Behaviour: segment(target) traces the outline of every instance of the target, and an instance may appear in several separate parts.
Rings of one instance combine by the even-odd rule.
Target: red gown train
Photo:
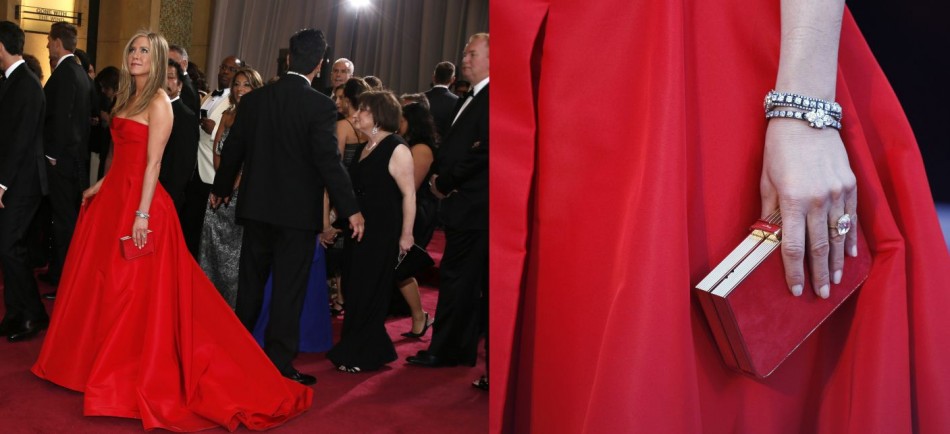
[[[175,431],[193,431],[221,426],[233,431],[240,423],[256,431],[276,426],[308,409],[312,402],[312,390],[282,377],[193,260],[184,243],[173,203],[163,188],[157,185],[150,210],[148,243],[155,244],[155,253],[132,260],[124,259],[119,250],[119,237],[129,235],[141,193],[146,157],[148,126],[129,120],[115,117],[112,132],[115,145],[114,162],[99,191],[81,212],[67,258],[50,325],[38,360],[32,370],[36,375],[67,388],[84,393],[84,415],[140,418],[145,429],[160,428]]]
[[[523,0],[492,3],[494,45],[492,138],[501,143],[492,156],[491,273],[491,431],[526,433],[948,433],[950,424],[950,264],[913,133],[892,90],[849,13],[844,14],[839,57],[836,99],[844,108],[842,137],[858,182],[858,217],[874,256],[870,277],[860,290],[765,381],[755,381],[725,367],[690,289],[747,234],[746,228],[760,213],[759,187],[766,124],[762,100],[777,78],[780,36],[779,1],[619,1],[597,2]]]

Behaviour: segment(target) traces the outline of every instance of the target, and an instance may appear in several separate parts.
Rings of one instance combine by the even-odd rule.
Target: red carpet
[[[484,352],[478,366],[430,369],[406,365],[404,358],[428,347],[431,331],[421,341],[401,337],[411,326],[409,318],[389,318],[387,327],[401,359],[380,371],[362,374],[337,373],[323,354],[300,354],[294,364],[302,372],[317,376],[313,406],[307,413],[269,432],[282,433],[483,433],[487,431],[488,394],[470,386],[473,380],[484,373]],[[7,434],[32,433],[134,433],[143,431],[140,420],[105,417],[83,417],[82,412],[82,395],[37,378],[28,371],[38,355],[43,338],[43,334],[31,341],[13,344],[3,339],[0,343],[0,432]],[[421,290],[424,309],[434,315],[438,292],[431,286],[423,286]],[[429,247],[438,264],[444,244],[444,236],[438,231]],[[48,292],[53,289],[41,282],[40,293]],[[337,334],[343,319],[334,319],[334,326]],[[228,432],[221,428],[204,432]],[[47,302],[47,309],[52,309],[54,302]],[[242,427],[238,431],[249,432]]]

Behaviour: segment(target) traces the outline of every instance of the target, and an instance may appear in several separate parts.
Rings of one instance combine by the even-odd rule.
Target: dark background
[[[936,0],[905,2],[877,0],[856,0],[847,4],[872,50],[894,89],[914,130],[921,152],[935,201],[950,204],[950,119],[950,37],[950,13],[946,3]]]

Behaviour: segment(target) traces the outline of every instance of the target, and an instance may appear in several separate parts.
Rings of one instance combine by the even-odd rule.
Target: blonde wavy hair
[[[113,116],[120,112],[128,110],[124,115],[131,116],[145,111],[157,92],[165,87],[168,56],[168,43],[162,35],[146,30],[140,30],[130,38],[125,47],[125,58],[122,63],[115,105],[112,111]],[[149,41],[150,47],[149,53],[151,64],[148,78],[140,97],[135,99],[136,93],[135,84],[128,68],[128,55],[135,40],[140,37],[144,37]]]

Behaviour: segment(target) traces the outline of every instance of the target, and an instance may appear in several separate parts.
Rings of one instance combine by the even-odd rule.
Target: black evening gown
[[[405,143],[401,137],[394,134],[384,139],[363,160],[359,160],[363,147],[359,149],[350,166],[350,175],[365,222],[365,231],[361,242],[346,242],[347,259],[342,278],[342,289],[346,304],[346,308],[340,341],[327,353],[327,358],[337,366],[358,367],[363,371],[377,369],[397,358],[394,346],[385,328],[385,322],[391,297],[396,263],[399,250],[398,246],[402,223],[402,196],[395,181],[388,171],[388,165],[393,152],[398,145]]]

